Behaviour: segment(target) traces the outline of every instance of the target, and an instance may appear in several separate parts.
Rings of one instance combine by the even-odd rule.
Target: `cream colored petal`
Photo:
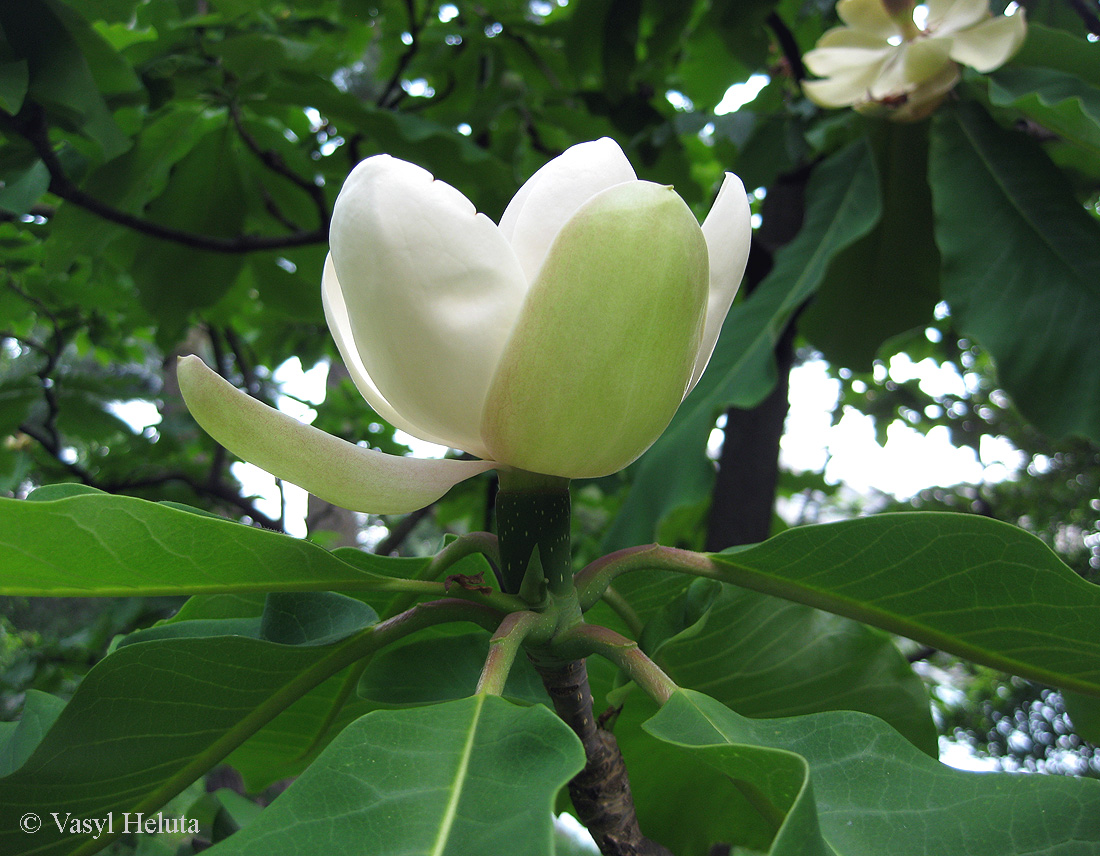
[[[705,323],[708,286],[707,244],[690,210],[671,188],[637,180],[615,186],[590,199],[562,229],[530,291],[514,335],[504,353],[486,405],[483,434],[495,460],[526,470],[570,478],[605,476],[629,464],[656,440],[675,413],[690,379]]]
[[[937,76],[923,83],[911,93],[903,104],[887,109],[886,115],[894,121],[911,122],[922,120],[931,114],[943,99],[947,92],[955,86],[960,76],[958,66],[952,62],[947,65]]]
[[[192,355],[179,359],[178,380],[186,404],[199,425],[218,442],[239,457],[335,505],[357,511],[385,514],[406,513],[423,507],[444,495],[455,484],[494,467],[494,462],[403,458],[356,446],[303,423],[264,404],[233,387]]]
[[[727,172],[717,197],[702,226],[702,232],[707,244],[709,260],[709,291],[705,327],[687,392],[694,388],[709,361],[724,321],[741,282],[747,261],[751,239],[751,214],[743,183],[736,175]]]
[[[883,100],[910,93],[926,81],[936,77],[941,74],[944,68],[951,65],[949,57],[950,41],[943,39],[932,39],[904,44],[898,47],[896,55],[884,65],[879,77],[873,83],[870,92],[870,100]]]
[[[337,200],[330,230],[331,254],[356,351],[378,392],[408,422],[452,447],[472,451],[482,447],[479,430],[484,401],[500,355],[510,335],[527,290],[525,277],[511,248],[495,224],[481,213],[458,191],[417,166],[383,155],[363,160],[350,175]]]
[[[881,0],[841,0],[837,3],[836,10],[841,20],[852,28],[887,39],[901,34],[897,25],[890,17]]]
[[[928,10],[926,29],[940,35],[949,34],[989,18],[991,14],[988,0],[924,0]]]
[[[965,30],[954,33],[951,37],[950,57],[954,60],[984,73],[994,70],[1009,60],[1020,49],[1026,37],[1026,26],[1023,9],[1010,16],[998,16]]]
[[[882,61],[894,48],[884,39],[872,34],[843,27],[831,30],[825,33],[814,48],[806,53],[803,58],[806,67],[816,75],[826,77],[835,74],[852,73]]]
[[[870,88],[877,78],[882,64],[878,66],[870,66],[845,74],[836,74],[823,80],[803,81],[802,87],[806,96],[822,107],[834,108],[851,106],[867,99]]]
[[[393,426],[419,439],[446,446],[450,444],[447,439],[433,435],[410,422],[395,410],[378,390],[354,347],[347,311],[330,254],[325,261],[322,286],[322,301],[328,326],[350,376],[363,397],[375,412]],[[472,454],[482,458],[489,457],[482,447],[465,449]]]
[[[511,201],[500,221],[501,232],[511,243],[529,282],[534,281],[552,242],[560,229],[585,202],[601,191],[620,183],[636,180],[636,174],[618,144],[607,137],[574,145],[536,171]]]

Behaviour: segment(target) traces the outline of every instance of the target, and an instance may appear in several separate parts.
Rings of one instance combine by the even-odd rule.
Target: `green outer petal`
[[[178,381],[186,404],[199,425],[217,441],[239,457],[301,487],[323,500],[351,510],[383,514],[406,513],[423,507],[444,495],[454,484],[497,466],[491,461],[464,461],[397,457],[351,444],[299,421],[268,406],[233,387],[205,365],[197,356],[186,356],[178,362]]]
[[[1026,26],[1023,10],[1019,10],[1015,15],[995,17],[962,31],[951,34],[951,58],[980,72],[986,73],[998,68],[1006,62],[1020,49],[1026,37]]]
[[[496,460],[522,469],[569,478],[598,477],[615,472],[635,459],[658,438],[676,411],[690,379],[703,332],[708,290],[707,246],[701,230],[687,206],[671,188],[641,181],[621,184],[600,193],[582,207],[559,234],[529,295],[489,391],[481,435]]]
[[[556,235],[583,204],[598,193],[616,184],[636,180],[636,175],[625,154],[614,140],[606,137],[574,145],[536,171],[520,189],[507,207],[500,220],[500,231],[511,244],[529,282],[534,281]]]
[[[709,267],[709,291],[705,329],[687,391],[695,386],[709,362],[725,318],[741,283],[748,257],[751,239],[751,214],[743,183],[736,175],[727,172],[717,197],[702,226],[702,231],[708,247]]]

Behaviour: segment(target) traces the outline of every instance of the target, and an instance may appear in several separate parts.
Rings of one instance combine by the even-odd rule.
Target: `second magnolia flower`
[[[494,465],[568,478],[599,477],[626,467],[657,439],[704,370],[745,268],[751,232],[749,208],[741,180],[728,173],[703,227],[672,188],[639,180],[618,144],[607,138],[574,146],[536,172],[510,202],[498,225],[477,211],[463,194],[419,167],[383,154],[366,159],[353,170],[336,201],[323,280],[325,314],[338,348],[360,392],[381,417],[415,437],[468,452]],[[352,501],[325,496],[326,454],[318,455],[306,485],[300,473],[279,473],[276,447],[321,441],[294,428],[297,437],[220,436],[214,404],[199,402],[200,366],[181,367],[181,387],[200,424],[233,451],[331,501],[371,511],[398,511],[381,483],[401,479],[404,466],[438,469],[438,491],[474,473],[472,462],[374,458],[394,471]],[[402,504],[431,502],[418,496]]]

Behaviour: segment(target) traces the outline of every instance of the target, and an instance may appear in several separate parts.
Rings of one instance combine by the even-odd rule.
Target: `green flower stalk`
[[[336,439],[248,398],[190,356],[179,363],[179,383],[191,413],[207,432],[234,453],[336,505],[377,513],[403,513],[432,503],[456,483],[489,469],[523,471],[566,479],[605,476],[630,464],[657,439],[704,370],[744,271],[750,238],[749,209],[741,180],[728,174],[702,227],[672,188],[639,180],[619,146],[607,138],[574,146],[544,166],[519,190],[496,225],[456,190],[419,167],[383,154],[366,159],[353,170],[336,201],[322,283],[327,320],[341,355],[363,397],[381,417],[415,437],[465,451],[480,461],[424,460],[386,455]]]

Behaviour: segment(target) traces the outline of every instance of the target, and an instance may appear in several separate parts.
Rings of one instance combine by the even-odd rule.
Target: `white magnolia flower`
[[[913,4],[904,0],[839,0],[837,13],[846,25],[828,30],[804,58],[807,68],[824,79],[803,82],[805,94],[824,107],[853,106],[857,111],[884,114],[894,119],[912,121],[928,116],[959,80],[959,63],[984,73],[1003,65],[1020,48],[1027,32],[1022,9],[1010,16],[992,16],[986,0],[924,0],[927,15],[922,28],[913,20]],[[887,7],[899,9],[893,15]]]
[[[339,440],[267,407],[235,389],[192,356],[180,362],[178,379],[189,408],[202,427],[235,454],[339,506],[379,513],[397,513],[425,506],[460,481],[491,468],[513,468],[567,478],[605,476],[631,463],[657,439],[705,368],[745,268],[750,237],[749,210],[742,182],[729,173],[702,228],[672,188],[638,180],[619,145],[607,138],[574,146],[539,170],[515,195],[497,226],[458,191],[414,165],[385,155],[368,158],[353,170],[337,199],[330,231],[331,251],[323,273],[323,299],[331,333],[359,390],[377,414],[413,436],[471,453],[482,461],[428,460],[390,456]]]

